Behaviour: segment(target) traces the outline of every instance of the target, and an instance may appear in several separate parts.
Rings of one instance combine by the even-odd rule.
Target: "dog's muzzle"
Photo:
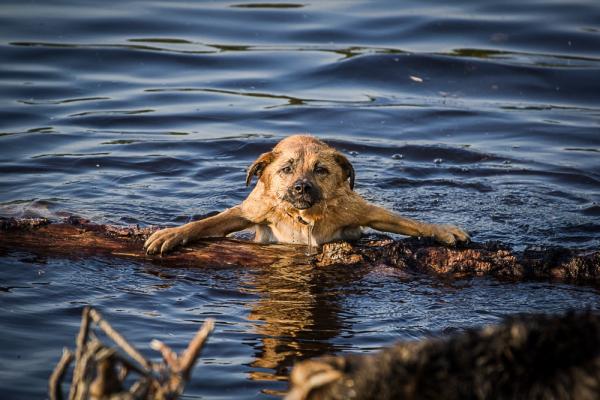
[[[320,192],[316,186],[306,179],[300,179],[295,182],[289,187],[284,199],[290,203],[296,208],[300,210],[308,209],[320,200]]]

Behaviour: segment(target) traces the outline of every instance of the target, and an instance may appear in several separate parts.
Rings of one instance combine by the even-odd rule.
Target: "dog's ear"
[[[260,177],[265,167],[273,161],[274,157],[273,152],[268,152],[262,154],[250,167],[247,172],[246,182],[246,186],[249,186],[254,176],[258,178]]]
[[[350,162],[345,156],[340,153],[336,153],[335,158],[336,162],[340,165],[344,174],[344,180],[349,179],[350,187],[352,191],[354,189],[355,175],[355,170]]]

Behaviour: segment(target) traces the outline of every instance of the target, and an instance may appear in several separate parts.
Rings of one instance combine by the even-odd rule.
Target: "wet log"
[[[44,218],[24,219],[16,219],[12,218],[0,219],[0,252],[27,251],[38,255],[52,257],[113,257],[141,261],[147,261],[166,267],[215,267],[231,265],[236,266],[253,266],[270,265],[284,258],[301,254],[296,247],[281,245],[262,245],[246,241],[227,238],[200,241],[191,246],[186,246],[164,256],[148,256],[143,249],[143,242],[160,227],[141,228],[137,226],[120,227],[111,225],[95,224],[86,219],[78,217],[70,217],[56,222]]]
[[[502,324],[459,333],[449,337],[399,343],[376,353],[367,355],[328,356],[300,362],[292,369],[289,392],[285,400],[309,400],[376,399],[381,400],[404,399],[410,400],[423,399],[565,399],[592,400],[600,398],[600,315],[588,313],[569,313],[561,316],[529,315],[509,318]]]
[[[596,285],[600,283],[600,251],[570,249],[559,247],[531,247],[521,252],[513,251],[510,247],[494,242],[478,243],[474,242],[456,247],[445,247],[427,239],[408,239],[396,240],[383,236],[370,236],[353,243],[345,242],[334,242],[323,245],[317,254],[307,256],[307,246],[257,244],[249,241],[225,238],[203,240],[164,256],[149,256],[144,253],[142,246],[146,238],[158,228],[122,227],[95,224],[83,218],[69,217],[57,223],[45,219],[0,219],[0,251],[5,253],[18,250],[23,250],[46,256],[71,257],[99,256],[123,258],[151,262],[167,267],[246,266],[267,266],[279,263],[310,263],[322,268],[343,265],[387,265],[411,273],[422,273],[451,278],[461,278],[473,276],[489,276],[511,280],[549,279]]]
[[[379,238],[372,240],[362,240],[357,243],[337,242],[325,244],[315,259],[315,263],[320,266],[326,266],[334,264],[383,264],[405,270],[435,275],[442,277],[461,278],[473,276],[490,276],[498,278],[517,280],[538,279],[554,279],[575,282],[596,284],[600,283],[600,251],[570,249],[556,246],[552,247],[529,247],[521,252],[513,251],[510,247],[497,242],[471,243],[454,247],[442,246],[428,239],[414,239],[394,240],[387,238]]]

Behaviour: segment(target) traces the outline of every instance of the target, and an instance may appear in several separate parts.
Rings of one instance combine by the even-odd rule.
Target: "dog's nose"
[[[301,194],[308,192],[312,187],[312,185],[307,181],[303,180],[299,180],[294,183],[293,188],[296,193]]]

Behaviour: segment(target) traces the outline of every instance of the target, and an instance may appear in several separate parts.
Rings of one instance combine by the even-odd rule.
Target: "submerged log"
[[[153,262],[163,266],[184,267],[227,266],[267,266],[282,262],[311,263],[318,267],[327,267],[337,265],[387,265],[409,272],[423,273],[452,278],[462,278],[472,276],[491,276],[499,278],[519,280],[530,279],[553,279],[592,284],[600,284],[600,251],[576,250],[559,247],[532,247],[520,252],[513,251],[509,247],[496,242],[472,243],[455,247],[445,247],[427,239],[413,239],[394,240],[384,236],[367,237],[356,242],[334,242],[323,245],[316,255],[306,255],[306,246],[274,244],[268,245],[228,238],[209,239],[200,241],[163,256],[147,256],[142,247],[145,239],[158,228],[122,227],[95,224],[79,217],[70,217],[60,222],[53,222],[46,219],[0,219],[0,252],[23,250],[47,256],[69,257],[80,256],[98,256],[115,257]]]
[[[600,315],[588,312],[577,314],[571,313],[561,316],[527,315],[508,319],[503,324],[464,332],[450,337],[400,343],[373,354],[365,355],[327,356],[301,362],[294,367],[290,380],[291,389],[285,400],[309,400],[376,399],[380,400],[411,399],[558,399],[594,400],[600,398]]]

